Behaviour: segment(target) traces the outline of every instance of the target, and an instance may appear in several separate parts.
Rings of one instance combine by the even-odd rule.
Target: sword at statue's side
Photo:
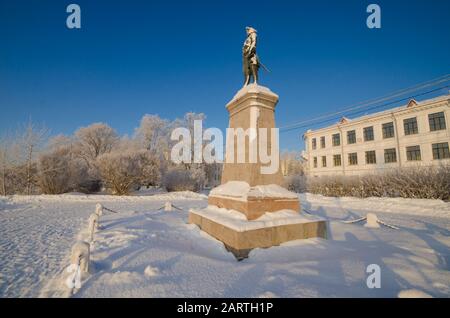
[[[271,72],[263,63],[259,62],[260,65],[266,72],[271,73]]]

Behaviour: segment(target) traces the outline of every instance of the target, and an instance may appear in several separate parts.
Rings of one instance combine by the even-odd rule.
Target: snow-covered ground
[[[70,296],[70,292],[64,284],[65,269],[69,264],[70,248],[77,238],[86,238],[87,220],[98,202],[120,214],[106,213],[101,219],[101,228],[96,234],[92,249],[92,273],[73,297],[339,297],[399,297],[417,296],[450,297],[450,203],[433,200],[371,198],[367,199],[345,198],[332,198],[308,194],[300,195],[303,210],[329,219],[329,238],[293,241],[278,247],[252,250],[249,258],[239,262],[217,241],[187,223],[188,209],[207,207],[206,196],[185,192],[179,193],[118,197],[102,195],[16,196],[8,198],[0,197],[0,297]],[[364,223],[346,224],[340,221],[359,218],[370,212],[375,213],[383,221],[398,226],[399,230],[384,227],[373,229],[363,227]],[[381,289],[369,289],[366,285],[366,269],[369,264],[378,264],[381,269]],[[168,200],[184,211],[166,212],[158,209]]]

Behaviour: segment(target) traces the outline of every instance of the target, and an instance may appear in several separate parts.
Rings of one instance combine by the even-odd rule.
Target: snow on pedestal
[[[256,198],[262,198],[264,197],[292,199],[298,199],[298,195],[280,186],[275,184],[263,185],[259,185],[251,187],[247,182],[241,181],[230,181],[217,187],[210,191],[210,195],[218,197],[232,197],[244,200],[248,199],[249,197]]]

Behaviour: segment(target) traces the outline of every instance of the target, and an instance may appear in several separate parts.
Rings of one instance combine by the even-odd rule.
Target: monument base
[[[268,213],[253,221],[248,221],[244,214],[233,210],[229,210],[213,206],[209,206],[201,210],[190,209],[189,214],[189,223],[197,225],[203,231],[224,243],[227,249],[235,255],[237,259],[246,258],[251,250],[255,248],[266,248],[279,245],[285,242],[300,239],[305,239],[317,237],[326,238],[326,221],[319,217],[301,215],[294,211],[285,210],[274,213]]]

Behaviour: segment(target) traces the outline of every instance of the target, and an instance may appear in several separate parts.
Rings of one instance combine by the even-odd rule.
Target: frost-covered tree
[[[47,150],[50,151],[54,151],[63,148],[67,148],[71,149],[72,152],[73,150],[75,141],[73,137],[72,136],[68,136],[61,134],[55,136],[50,138],[47,145]]]
[[[17,163],[17,150],[17,144],[15,145],[13,139],[8,136],[3,136],[0,140],[0,195],[6,195],[11,193],[11,180],[10,175],[15,163]]]
[[[201,113],[187,112],[184,116],[181,122],[183,126],[189,130],[190,131],[192,148],[191,146],[191,158],[194,159],[194,138],[195,136],[194,131],[194,127],[195,121],[201,121],[203,122],[206,118],[205,114]],[[202,142],[203,142],[202,136],[198,136],[201,138]],[[204,144],[203,146],[202,144],[202,150],[203,148]]]
[[[76,152],[79,157],[85,160],[90,167],[93,166],[97,158],[102,155],[111,152],[114,146],[118,141],[119,139],[115,130],[106,124],[102,123],[95,123],[87,127],[80,128],[75,132],[76,144]]]
[[[280,167],[284,176],[303,175],[304,173],[304,161],[300,152],[292,151],[284,151],[280,156]]]
[[[37,170],[35,161],[36,157],[42,149],[47,139],[48,139],[49,131],[45,126],[35,124],[30,120],[26,125],[22,126],[18,133],[19,139],[18,143],[20,148],[21,160],[24,163],[19,167],[24,170],[26,188],[25,189],[25,193],[29,195],[33,192],[36,184],[36,180]]]
[[[170,134],[170,123],[167,119],[162,119],[157,115],[153,115],[145,114],[141,120],[140,125],[135,131],[135,137],[141,144],[143,148],[153,153],[162,153],[167,150],[169,144]]]

